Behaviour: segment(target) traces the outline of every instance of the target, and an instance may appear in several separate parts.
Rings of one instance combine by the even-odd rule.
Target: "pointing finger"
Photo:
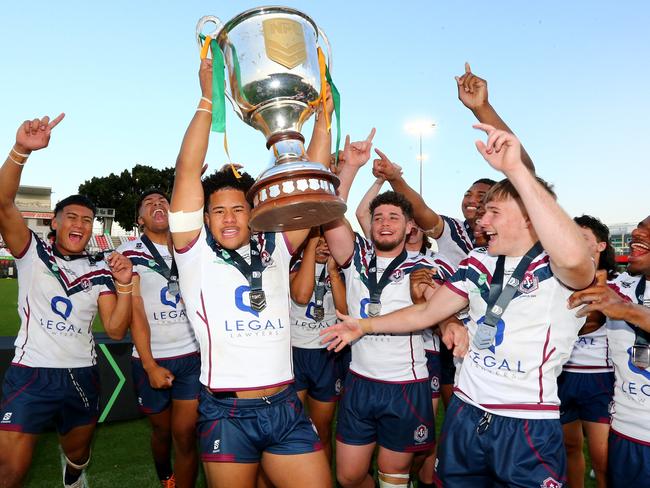
[[[373,127],[370,133],[366,139],[367,142],[372,142],[373,139],[375,135],[376,131],[377,130]]]
[[[61,122],[65,116],[65,113],[61,113],[54,119],[49,123],[49,128],[51,129],[53,128]]]

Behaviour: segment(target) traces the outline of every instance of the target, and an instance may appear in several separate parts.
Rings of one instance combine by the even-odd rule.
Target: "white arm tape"
[[[189,212],[180,211],[168,213],[169,225],[170,231],[173,233],[188,232],[197,230],[201,228],[204,222],[203,217],[204,212],[202,208],[195,211]]]

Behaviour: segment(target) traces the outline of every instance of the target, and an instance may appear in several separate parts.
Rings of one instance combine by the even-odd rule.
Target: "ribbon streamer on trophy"
[[[322,164],[308,160],[301,131],[302,126],[321,105],[329,131],[331,122],[326,107],[326,88],[329,83],[337,121],[337,156],[340,139],[340,94],[330,79],[331,52],[327,38],[310,17],[299,11],[285,7],[258,7],[240,14],[224,24],[215,16],[205,16],[199,20],[196,31],[202,58],[211,52],[213,60],[213,110],[212,131],[224,132],[224,143],[227,152],[227,140],[225,136],[225,98],[229,99],[237,115],[247,124],[265,134],[267,149],[271,149],[272,163],[259,176],[247,196],[254,206],[250,222],[253,230],[282,231],[317,226],[339,218],[344,214],[347,205],[337,196],[338,178]],[[202,32],[207,23],[216,24],[216,30],[208,35]],[[328,62],[318,44],[319,39],[327,46]],[[227,84],[224,73],[227,69]]]

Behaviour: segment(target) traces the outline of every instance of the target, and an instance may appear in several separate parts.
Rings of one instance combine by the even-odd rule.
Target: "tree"
[[[136,225],[137,217],[137,210],[136,205],[141,193],[151,189],[159,189],[170,196],[173,185],[174,171],[173,167],[158,169],[145,165],[136,164],[130,171],[126,169],[118,175],[112,173],[104,177],[95,177],[82,183],[78,189],[78,193],[88,196],[98,207],[115,208],[115,221],[123,228],[127,230],[131,229]]]

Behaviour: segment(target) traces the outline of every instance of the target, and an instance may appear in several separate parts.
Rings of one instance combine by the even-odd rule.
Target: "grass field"
[[[149,428],[147,419],[99,425],[93,444],[92,462],[87,471],[90,488],[106,488],[118,486],[122,488],[154,488],[159,487],[149,448]],[[61,486],[61,464],[56,433],[47,433],[42,436],[39,442],[25,488],[48,488]],[[17,280],[0,279],[0,336],[15,336],[19,327],[19,318],[16,310]],[[595,482],[587,478],[584,485],[589,488],[595,487]],[[205,483],[201,475],[196,487],[204,487]],[[94,329],[101,332],[101,324],[96,321]],[[443,415],[439,413],[438,424],[438,432]],[[590,468],[587,457],[587,473]]]

